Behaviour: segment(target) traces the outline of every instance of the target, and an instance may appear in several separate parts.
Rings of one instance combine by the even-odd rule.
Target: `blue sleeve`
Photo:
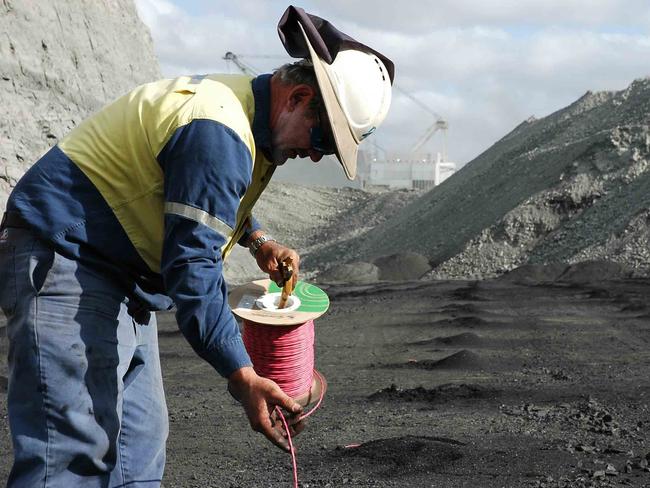
[[[251,215],[251,217],[248,222],[246,229],[242,235],[238,242],[241,246],[245,246],[252,233],[262,228],[260,224],[255,217]]]
[[[181,331],[195,351],[225,377],[243,366],[250,366],[251,362],[243,344],[238,326],[227,302],[227,286],[223,277],[220,248],[226,241],[236,222],[236,215],[240,200],[250,183],[252,168],[251,154],[244,143],[230,128],[211,120],[196,120],[177,130],[158,156],[158,161],[164,173],[165,225],[161,269],[166,291],[176,304],[176,318]]]

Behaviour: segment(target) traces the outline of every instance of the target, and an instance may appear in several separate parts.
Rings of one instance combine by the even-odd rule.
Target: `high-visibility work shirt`
[[[17,213],[41,237],[67,257],[83,261],[122,284],[131,303],[149,310],[165,310],[175,304],[178,326],[196,352],[226,377],[240,367],[251,364],[227,301],[227,287],[222,275],[222,262],[235,244],[260,227],[250,212],[276,168],[265,156],[270,150],[270,74],[252,78],[240,75],[208,75],[164,80],[140,86],[85,120],[46,154],[22,177],[9,198],[7,210]]]

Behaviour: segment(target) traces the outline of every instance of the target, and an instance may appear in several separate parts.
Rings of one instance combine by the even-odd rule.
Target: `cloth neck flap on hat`
[[[394,77],[394,65],[392,61],[377,51],[359,42],[337,29],[328,21],[314,15],[309,14],[299,7],[289,6],[278,23],[278,33],[281,41],[289,55],[296,58],[310,58],[309,50],[298,24],[302,25],[312,46],[321,59],[329,64],[333,62],[340,50],[355,49],[375,54],[384,64],[388,72],[392,84]]]

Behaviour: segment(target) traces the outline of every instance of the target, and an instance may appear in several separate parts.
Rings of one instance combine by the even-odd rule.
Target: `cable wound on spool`
[[[329,307],[329,299],[324,291],[314,285],[298,281],[293,292],[300,306],[292,310],[278,309],[269,304],[267,309],[261,307],[274,302],[269,295],[277,294],[281,289],[271,280],[259,280],[236,288],[232,291],[229,300],[233,312],[243,319],[243,340],[257,373],[276,382],[285,393],[304,406],[321,401],[327,385],[325,378],[314,369],[314,341],[315,335],[314,320],[322,315]]]
[[[272,326],[244,321],[243,338],[244,344],[253,362],[254,368],[259,375],[270,379],[277,383],[284,392],[293,398],[308,394],[312,388],[314,363],[314,322],[310,320],[304,324],[284,327]]]
[[[299,299],[300,305],[292,310],[274,308],[275,300],[265,300],[260,298],[271,293],[278,293],[281,289],[273,282],[267,279],[252,282],[234,289],[229,296],[229,303],[233,312],[243,320],[243,340],[257,374],[275,381],[281,389],[303,407],[311,406],[311,410],[300,415],[301,420],[310,416],[319,408],[327,388],[327,382],[324,376],[314,368],[314,344],[315,332],[314,321],[329,309],[329,299],[324,291],[313,285],[303,282],[296,283],[293,293]],[[298,487],[297,467],[295,452],[287,422],[280,408],[276,406],[274,410],[282,421],[286,432],[292,458],[294,477],[294,487]],[[272,304],[269,310],[260,309],[267,303]]]

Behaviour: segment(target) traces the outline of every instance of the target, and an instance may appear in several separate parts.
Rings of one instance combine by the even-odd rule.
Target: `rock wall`
[[[0,210],[4,209],[8,193],[27,167],[85,117],[113,99],[139,84],[159,78],[161,73],[153,51],[153,44],[148,30],[138,17],[133,0],[1,0],[0,8],[0,111]]]

